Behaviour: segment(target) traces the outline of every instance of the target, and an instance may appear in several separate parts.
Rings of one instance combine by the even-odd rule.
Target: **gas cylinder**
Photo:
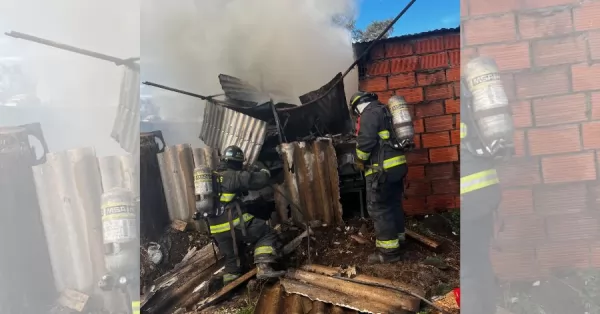
[[[108,271],[120,275],[124,275],[138,270],[139,266],[139,242],[137,226],[138,226],[137,214],[138,210],[133,191],[120,187],[115,187],[102,194],[101,207],[101,211],[103,234],[103,238],[106,250],[105,255],[106,266]]]
[[[478,57],[466,63],[464,74],[465,82],[469,91],[471,96],[469,109],[472,117],[476,125],[476,131],[480,140],[487,151],[487,154],[494,155],[502,148],[513,141],[513,136],[514,126],[508,100],[502,82],[498,67],[493,59],[486,57]]]
[[[194,169],[194,181],[196,201],[196,210],[201,216],[206,217],[210,215],[214,210],[214,192],[215,182],[214,176],[211,169],[207,166],[200,165]]]
[[[398,96],[392,96],[389,100],[387,106],[392,117],[392,127],[396,140],[391,144],[398,149],[411,148],[415,133],[409,108],[404,97]]]

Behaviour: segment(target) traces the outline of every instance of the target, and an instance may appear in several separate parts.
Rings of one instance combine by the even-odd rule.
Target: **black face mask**
[[[243,169],[243,162],[235,161],[223,161],[222,164],[228,169],[239,171]]]

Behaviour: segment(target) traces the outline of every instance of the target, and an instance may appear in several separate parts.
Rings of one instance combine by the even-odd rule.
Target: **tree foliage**
[[[384,29],[391,23],[393,19],[389,19],[376,21],[373,21],[363,29],[358,29],[356,26],[356,22],[355,18],[351,17],[341,16],[336,16],[333,22],[349,30],[352,36],[352,40],[355,42],[367,42],[375,40]],[[392,26],[382,37],[384,39],[390,37],[394,30]]]

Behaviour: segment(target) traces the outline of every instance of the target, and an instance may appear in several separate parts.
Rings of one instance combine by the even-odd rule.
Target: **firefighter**
[[[223,284],[226,284],[238,278],[241,274],[244,257],[243,251],[244,243],[254,245],[254,262],[257,267],[257,278],[262,279],[281,277],[286,272],[276,271],[271,266],[278,260],[280,244],[278,236],[266,222],[246,212],[241,200],[242,194],[252,190],[259,190],[269,185],[270,173],[268,169],[261,169],[257,171],[248,171],[243,169],[244,155],[243,151],[237,146],[229,146],[224,151],[217,173],[219,188],[219,201],[217,205],[217,214],[208,218],[211,233],[215,239],[219,248],[225,257],[225,273],[223,277]]]
[[[461,229],[461,296],[461,313],[472,314],[489,314],[496,313],[495,291],[496,283],[489,253],[494,227],[494,216],[501,200],[501,191],[493,156],[481,156],[475,153],[481,148],[471,109],[467,106],[471,100],[471,96],[466,85],[461,85],[461,121],[460,125],[461,153],[460,169],[461,177],[461,225],[467,226]]]
[[[401,245],[405,240],[404,213],[402,207],[402,196],[404,188],[404,180],[408,170],[403,152],[392,147],[389,143],[390,134],[394,131],[386,121],[386,117],[389,113],[387,107],[379,101],[377,95],[372,93],[358,92],[351,97],[350,103],[353,113],[359,118],[356,149],[357,159],[357,167],[365,173],[367,204],[367,210],[374,223],[376,238],[376,245],[377,251],[368,257],[368,262],[372,264],[397,262],[401,259]]]

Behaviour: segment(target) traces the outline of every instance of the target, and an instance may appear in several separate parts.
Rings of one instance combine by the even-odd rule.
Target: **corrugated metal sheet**
[[[275,202],[277,210],[282,220],[287,220],[289,213],[288,207],[290,206],[288,200],[301,209],[304,220],[319,220],[328,224],[342,224],[342,207],[340,201],[338,170],[336,153],[331,140],[326,138],[320,138],[312,142],[296,142],[282,144],[280,148],[284,163],[284,183],[277,187],[287,197],[283,197],[280,193],[275,193]],[[297,221],[303,220],[291,210],[292,217]]]
[[[195,212],[195,200],[193,176],[194,165],[192,147],[188,144],[179,144],[181,145],[168,146],[164,152],[158,154],[158,159],[163,186],[168,208],[169,216],[171,220],[179,220],[187,222],[192,222],[192,217]]]
[[[241,105],[242,104],[249,107],[254,105],[258,103],[259,104],[270,101],[269,95],[259,90],[255,87],[244,81],[238,78],[228,75],[220,74],[219,77],[220,84],[227,97],[235,100],[242,101]]]
[[[246,164],[252,164],[257,160],[263,145],[267,131],[267,123],[249,116],[221,106],[207,100],[204,114],[203,123],[200,138],[205,144],[221,152],[228,146],[233,145],[239,146],[244,152],[247,159]]]
[[[353,314],[359,312],[352,310],[318,301],[313,301],[306,297],[296,294],[285,294],[283,287],[279,284],[274,285],[264,289],[260,299],[255,308],[254,313],[267,314],[278,314],[282,313],[289,314],[303,314],[307,313],[330,314]]]
[[[123,77],[121,85],[121,92],[119,102],[111,136],[114,139],[120,144],[122,148],[135,157],[139,156],[139,135],[140,113],[140,75],[139,70],[123,67]]]
[[[105,308],[109,310],[123,310],[123,295],[117,292],[104,292],[97,288],[97,282],[106,272],[101,220],[100,206],[103,186],[108,189],[117,186],[135,189],[135,176],[132,176],[131,156],[106,157],[98,159],[93,148],[88,147],[47,154],[47,163],[33,167],[37,192],[46,236],[46,241],[49,249],[56,283],[56,287],[59,291],[68,288],[103,297]]]
[[[101,223],[99,210],[102,191],[102,180],[100,175],[98,161],[92,148],[81,148],[68,151],[48,154],[46,164],[34,167],[34,173],[37,192],[56,283],[56,287],[60,292],[67,288],[87,292],[92,291],[105,271]]]

